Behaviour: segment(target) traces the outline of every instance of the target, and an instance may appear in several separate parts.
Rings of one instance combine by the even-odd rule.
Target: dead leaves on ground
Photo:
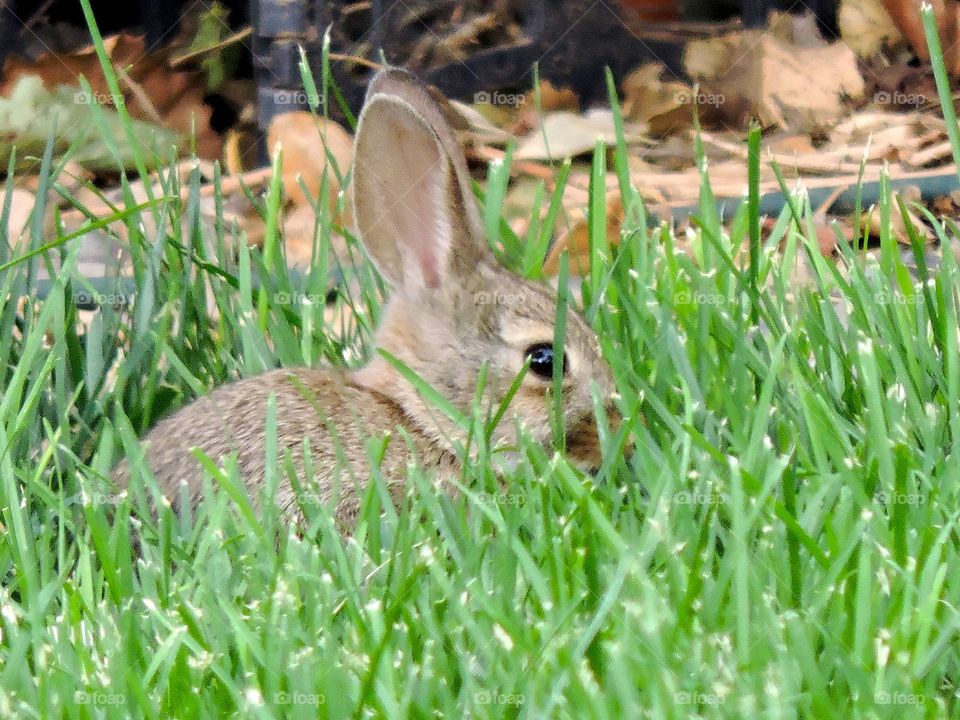
[[[281,158],[283,191],[286,200],[284,221],[285,245],[288,262],[300,266],[308,265],[311,257],[316,219],[315,205],[325,193],[328,207],[320,210],[332,213],[334,227],[343,227],[344,215],[339,212],[342,187],[341,180],[349,171],[353,156],[353,138],[342,126],[332,120],[313,116],[307,112],[294,112],[278,116],[273,120],[268,133],[268,147]],[[337,245],[342,245],[342,237],[338,235],[333,239]]]
[[[848,27],[871,20],[880,24],[873,39],[861,46],[825,42],[815,33],[809,20],[777,15],[767,33],[739,30],[688,45],[687,72],[700,83],[695,86],[672,76],[658,63],[637,68],[624,82],[622,104],[631,180],[650,211],[665,219],[684,221],[698,201],[701,183],[695,155],[694,115],[699,116],[711,187],[718,199],[740,200],[747,190],[746,122],[757,117],[764,127],[760,192],[780,192],[779,171],[791,187],[814,185],[842,190],[856,185],[862,168],[865,179],[877,179],[885,165],[894,177],[946,164],[952,160],[946,125],[937,111],[935,88],[929,68],[915,68],[898,59],[892,62],[862,57],[859,53],[894,47],[903,37],[878,0],[871,0],[854,13],[846,9],[841,19]],[[512,228],[522,237],[528,229],[533,193],[525,178],[543,182],[550,192],[561,160],[572,159],[573,166],[546,271],[555,271],[560,249],[569,249],[573,271],[585,271],[587,258],[586,186],[577,179],[589,177],[589,157],[598,141],[609,149],[614,141],[610,111],[588,109],[578,114],[567,108],[533,114],[529,105],[523,106],[523,123],[514,121],[520,112],[501,107],[499,121],[493,128],[487,112],[481,127],[473,107],[457,105],[471,129],[464,134],[469,156],[487,160],[500,157],[507,142],[515,142],[515,186],[505,202]],[[817,241],[823,254],[833,253],[836,243],[835,220],[840,220],[840,233],[852,238],[855,224],[875,233],[879,210],[866,207],[863,217],[829,218],[824,207],[816,218]],[[608,175],[606,201],[607,241],[618,243],[623,209],[614,175]],[[920,213],[910,210],[908,217],[925,243],[935,243],[935,235]],[[892,229],[899,243],[909,244],[909,234],[897,208]],[[901,196],[909,209],[921,198],[903,190]]]
[[[14,55],[7,59],[0,88],[0,96],[7,97],[22,78],[26,76],[38,77],[47,90],[52,92],[63,86],[71,88],[79,105],[94,103],[115,108],[121,99],[133,118],[173,131],[185,138],[194,135],[197,154],[202,158],[213,159],[220,157],[222,139],[210,126],[211,110],[203,101],[206,90],[206,82],[202,73],[191,70],[176,70],[170,67],[168,50],[146,47],[143,36],[120,34],[104,39],[104,45],[120,86],[122,98],[115,98],[104,75],[95,49],[91,46],[72,53],[49,53],[29,62]],[[81,76],[89,83],[90,93],[81,92]]]
[[[765,125],[796,132],[810,132],[847,114],[844,100],[858,100],[863,97],[865,86],[854,52],[842,43],[801,45],[812,33],[808,32],[799,37],[792,32],[795,20],[789,16],[780,16],[769,30],[744,31],[714,39],[692,42],[687,49],[687,69],[700,84],[702,93],[723,111],[725,106],[747,112]],[[732,125],[737,117],[727,117]]]
[[[934,88],[927,69],[911,67],[898,55],[891,61],[871,57],[904,41],[880,0],[842,4],[841,23],[856,41],[828,44],[818,38],[808,20],[776,15],[768,33],[740,30],[690,43],[686,57],[687,71],[696,84],[672,76],[659,63],[638,67],[623,81],[621,106],[631,181],[650,210],[662,218],[683,220],[699,197],[701,181],[694,152],[694,117],[698,118],[712,189],[718,198],[741,199],[747,187],[744,129],[747,118],[758,118],[764,126],[761,192],[780,190],[775,164],[791,186],[830,183],[839,188],[854,184],[863,163],[866,177],[875,179],[886,164],[893,175],[950,163],[951,151],[943,119],[936,112]],[[609,108],[582,108],[575,92],[544,83],[535,93],[491,93],[472,104],[451,102],[446,111],[455,119],[466,153],[481,176],[486,163],[503,159],[512,143],[514,185],[506,201],[511,227],[522,236],[533,212],[530,188],[540,182],[552,192],[560,164],[569,158],[573,164],[545,271],[555,272],[560,251],[569,249],[574,273],[589,270],[587,207],[590,156],[598,144],[610,150],[616,142],[614,115]],[[310,262],[319,211],[333,213],[335,252],[343,243],[335,228],[350,226],[352,217],[340,184],[352,161],[352,137],[342,126],[302,112],[279,116],[268,131],[268,150],[282,154],[282,225],[288,262],[303,266]],[[183,70],[164,53],[146,53],[142,38],[122,35],[106,39],[108,54],[119,75],[124,103],[135,117],[178,131],[199,130],[197,149],[203,157],[220,157],[220,137],[209,131],[209,111],[202,101],[206,81],[200,72]],[[109,90],[92,47],[68,55],[46,56],[31,65],[10,61],[1,94],[28,74],[39,76],[47,88],[76,84],[81,73],[90,81],[93,97],[109,98]],[[262,218],[241,187],[263,194],[270,178],[269,168],[251,170],[228,151],[224,204],[227,225],[255,246],[264,238]],[[605,186],[606,240],[618,243],[624,210],[618,184],[611,172]],[[832,253],[836,240],[832,219],[818,212],[815,224],[821,253]],[[848,235],[854,222],[875,232],[880,211],[868,207],[860,218],[846,218]],[[908,243],[908,233],[899,212],[892,213],[897,240]],[[927,243],[935,238],[918,213],[910,217]],[[203,186],[206,221],[213,219],[211,186]],[[901,197],[910,207],[918,197],[905,189]],[[317,208],[324,187],[329,207]],[[958,208],[938,198],[939,207]],[[456,45],[437,52],[458,53]],[[17,196],[25,208],[28,198]]]

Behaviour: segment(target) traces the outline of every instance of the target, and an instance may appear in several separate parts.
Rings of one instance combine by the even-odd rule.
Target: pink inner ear
[[[407,263],[414,262],[425,286],[434,290],[439,286],[441,273],[439,253],[446,244],[443,238],[448,229],[439,227],[434,208],[438,203],[430,202],[430,198],[439,192],[434,171],[430,171],[425,177],[413,181],[403,192],[395,193],[385,184],[380,185],[389,209],[387,213],[392,216],[391,231],[399,245],[406,249]]]
[[[432,254],[430,248],[422,245],[417,250],[418,259],[423,275],[423,279],[425,284],[428,288],[435,289],[440,285],[440,274],[436,255]]]
[[[414,290],[417,284],[426,289],[436,289],[446,281],[453,240],[453,227],[462,219],[451,217],[453,208],[451,166],[438,137],[422,117],[400,99],[378,95],[367,107],[361,120],[355,162],[355,193],[358,224],[367,250],[393,283]]]
[[[409,136],[397,138],[406,161],[405,166],[410,174],[408,186],[395,196],[396,220],[399,243],[406,247],[419,269],[424,285],[432,290],[440,286],[442,272],[441,259],[449,248],[449,223],[446,218],[450,210],[446,201],[448,169],[432,140],[428,152]]]

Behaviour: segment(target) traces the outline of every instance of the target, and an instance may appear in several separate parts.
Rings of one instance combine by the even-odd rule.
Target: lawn
[[[798,192],[763,238],[751,202],[718,214],[705,173],[696,231],[685,237],[650,221],[629,182],[624,146],[594,157],[591,271],[568,295],[596,329],[615,374],[633,453],[622,452],[622,437],[605,432],[605,460],[597,476],[583,475],[557,451],[525,443],[501,488],[491,466],[487,411],[479,406],[473,421],[474,459],[465,466],[459,499],[438,496],[426,471],[411,468],[408,501],[395,510],[379,476],[373,477],[353,536],[337,533],[328,507],[312,507],[304,527],[288,527],[270,505],[257,512],[238,487],[235,468],[210,469],[205,500],[177,516],[143,473],[122,493],[110,484],[110,469],[159,418],[220,383],[280,366],[357,363],[378,319],[384,288],[350,236],[356,260],[332,308],[314,300],[329,287],[331,220],[318,220],[314,265],[306,275],[287,272],[278,231],[279,183],[262,199],[267,231],[263,249],[234,248],[221,222],[213,232],[199,221],[199,174],[182,184],[168,161],[161,195],[97,222],[123,231],[137,268],[124,302],[81,317],[77,298],[104,295],[80,276],[75,238],[34,225],[29,246],[11,252],[0,242],[0,574],[0,718],[460,718],[811,718],[960,717],[957,629],[960,624],[960,504],[960,271],[951,251],[929,269],[915,237],[916,268],[908,269],[890,231],[873,257],[843,241],[836,259],[820,257],[808,201]],[[518,239],[500,219],[502,165],[480,193],[497,250],[507,264],[537,278],[551,226]],[[620,178],[627,219],[618,248],[605,247],[603,179],[608,161]],[[46,184],[64,161],[50,147],[39,176]],[[794,269],[801,261],[812,268],[812,282],[798,283]],[[936,224],[944,248],[957,228]],[[37,281],[36,264],[51,268],[50,283]],[[902,208],[882,202],[885,221]]]

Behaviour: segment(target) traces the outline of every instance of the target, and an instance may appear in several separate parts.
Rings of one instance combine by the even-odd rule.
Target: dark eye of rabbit
[[[548,343],[539,343],[529,347],[526,352],[526,356],[529,358],[531,371],[542,378],[547,379],[552,379],[553,375],[554,355],[552,344]],[[563,355],[563,374],[567,374],[568,366],[566,354]]]

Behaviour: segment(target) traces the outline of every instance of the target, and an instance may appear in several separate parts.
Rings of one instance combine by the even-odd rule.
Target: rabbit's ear
[[[434,288],[473,271],[486,255],[478,213],[470,188],[466,164],[452,132],[435,103],[417,82],[403,71],[389,70],[372,80],[357,132],[353,174],[354,209],[359,233],[367,250],[381,272],[397,289]]]

